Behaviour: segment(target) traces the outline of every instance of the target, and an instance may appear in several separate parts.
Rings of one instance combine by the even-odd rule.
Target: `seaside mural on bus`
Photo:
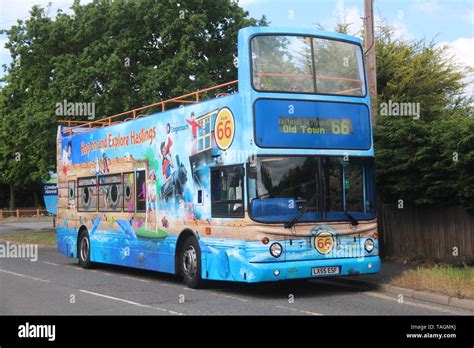
[[[59,217],[58,246],[61,252],[76,256],[77,229],[83,224],[88,228],[91,241],[92,259],[97,262],[116,263],[130,266],[156,269],[167,272],[174,272],[174,249],[178,230],[174,225],[175,221],[211,219],[211,207],[209,187],[210,166],[233,160],[229,147],[239,148],[240,138],[234,135],[237,131],[234,110],[239,108],[234,104],[235,94],[210,103],[205,103],[188,108],[180,108],[133,121],[70,136],[60,136],[61,155],[59,164],[60,176],[73,177],[68,183],[68,214]],[[222,275],[229,276],[230,270],[224,268]],[[206,247],[203,252],[220,252]],[[196,200],[198,191],[201,203]],[[225,155],[219,154],[228,149]]]
[[[249,59],[244,59],[239,68],[239,92],[99,128],[91,129],[75,127],[72,132],[65,127],[58,128],[58,215],[57,240],[58,250],[69,257],[78,257],[78,232],[81,227],[86,227],[90,240],[90,260],[172,273],[177,273],[176,254],[179,234],[185,229],[192,230],[199,243],[202,279],[210,279],[253,282],[331,275],[314,273],[313,265],[331,267],[341,275],[378,272],[380,265],[374,205],[373,166],[355,157],[373,157],[368,97],[337,97],[345,103],[333,102],[327,97],[317,101],[309,94],[293,99],[272,100],[268,92],[259,99],[256,91],[249,92]],[[300,216],[301,223],[287,230],[281,225],[282,216],[286,219],[298,214],[300,209],[293,196],[268,199],[255,197],[256,185],[267,185],[251,162],[271,170],[271,162],[253,156],[275,154],[307,156],[303,168],[311,168],[317,164],[314,159],[327,153],[334,157],[333,166],[346,166],[342,158],[348,150],[355,156],[353,172],[360,173],[361,183],[355,183],[348,177],[339,189],[349,191],[354,187],[364,194],[352,215],[342,211],[327,212],[327,219],[318,223],[319,213],[308,213]],[[239,33],[239,56],[249,58],[248,43],[253,32],[269,30],[264,28],[248,28]],[[282,248],[281,256],[275,257],[268,248],[276,243]],[[364,248],[370,238],[374,250]],[[362,219],[360,224],[349,224],[349,220]],[[286,263],[274,270],[271,264]],[[285,149],[277,150],[278,144],[284,144]],[[319,146],[317,150],[305,149]],[[250,211],[249,202],[254,202]]]

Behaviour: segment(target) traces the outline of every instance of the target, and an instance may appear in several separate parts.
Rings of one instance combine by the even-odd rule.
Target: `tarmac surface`
[[[0,315],[74,315],[78,314],[99,315],[300,315],[473,315],[474,312],[407,298],[401,299],[400,295],[378,292],[362,286],[339,282],[338,278],[314,279],[303,281],[290,281],[254,284],[219,282],[210,282],[205,289],[194,290],[187,287],[175,276],[162,273],[108,265],[98,265],[97,269],[87,270],[78,267],[76,259],[67,258],[52,248],[38,248],[37,262],[24,258],[0,257]],[[20,226],[9,223],[10,228],[25,228],[25,223]],[[5,233],[6,224],[0,223],[0,233]]]

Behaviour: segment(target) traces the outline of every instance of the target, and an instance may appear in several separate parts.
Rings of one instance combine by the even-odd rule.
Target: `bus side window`
[[[76,190],[75,181],[69,181],[68,184],[68,206],[70,209],[75,207],[76,195]]]
[[[133,172],[126,172],[128,173],[123,173],[123,189],[122,187],[123,195],[123,210],[126,212],[134,212],[135,210],[135,184],[134,186],[135,179],[135,173]]]
[[[97,211],[97,177],[88,177],[86,178],[78,178],[77,183],[77,195],[76,193],[77,201],[77,208],[78,212],[93,212]]]
[[[140,171],[136,171],[135,190],[136,196],[136,211],[139,212],[145,212],[146,210],[146,174],[145,170],[138,170]]]
[[[211,169],[211,212],[213,217],[244,217],[244,207],[243,200],[244,194],[243,190],[244,184],[244,174],[243,165],[238,165],[234,166],[228,166],[220,168]]]
[[[99,212],[115,212],[122,211],[123,201],[123,193],[122,174],[109,174],[107,175],[98,176],[98,202]]]
[[[197,205],[202,205],[203,203],[203,193],[202,189],[198,189],[197,192]]]

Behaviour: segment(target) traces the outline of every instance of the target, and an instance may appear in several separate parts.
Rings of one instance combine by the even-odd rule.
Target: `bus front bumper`
[[[380,272],[381,262],[379,256],[372,256],[370,257],[329,259],[294,261],[271,262],[263,263],[247,263],[245,272],[244,272],[242,281],[251,283],[252,282],[274,281],[294,279],[315,278],[356,275],[376,273]],[[337,266],[338,272],[335,274],[326,274],[323,272],[333,272]]]

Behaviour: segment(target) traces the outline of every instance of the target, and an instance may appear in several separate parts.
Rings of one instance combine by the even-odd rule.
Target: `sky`
[[[433,40],[438,44],[449,44],[449,52],[460,65],[474,67],[474,0],[374,0],[376,21],[383,19],[396,28],[396,35],[401,38],[412,40],[422,39]],[[316,28],[320,25],[327,30],[332,30],[337,22],[342,19],[351,24],[349,31],[356,36],[360,36],[363,13],[363,0],[238,0],[239,5],[249,12],[250,16],[258,19],[264,14],[273,26],[282,26]],[[17,19],[28,19],[30,8],[35,4],[46,7],[48,3],[52,3],[50,13],[53,17],[59,7],[65,12],[69,12],[68,8],[74,0],[0,0],[0,29],[6,29],[15,24]],[[5,35],[0,35],[0,66],[11,62],[9,52],[3,47],[6,40]],[[469,91],[474,94],[474,86],[470,86]],[[81,0],[82,5],[92,0]],[[5,73],[0,69],[0,77]]]

